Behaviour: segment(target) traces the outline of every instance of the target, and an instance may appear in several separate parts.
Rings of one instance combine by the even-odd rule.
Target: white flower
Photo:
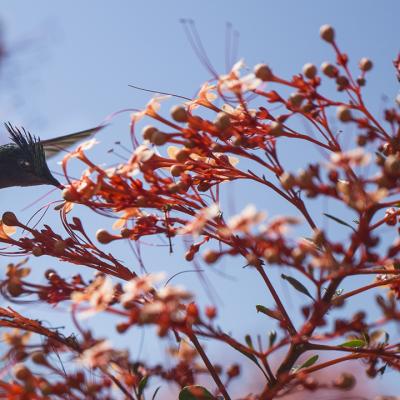
[[[147,293],[153,289],[153,284],[165,279],[165,273],[161,272],[160,273],[150,274],[141,277],[137,277],[131,280],[125,284],[123,288],[124,292],[120,299],[121,303],[123,304],[138,298],[143,295]]]
[[[87,349],[80,355],[79,360],[82,365],[88,368],[92,368],[104,366],[108,365],[112,356],[113,352],[112,346],[110,341],[104,340]]]

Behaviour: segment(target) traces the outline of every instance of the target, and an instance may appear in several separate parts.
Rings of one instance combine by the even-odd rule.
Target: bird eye
[[[31,163],[29,161],[25,160],[19,160],[19,166],[23,168],[24,169],[30,169],[31,167]]]

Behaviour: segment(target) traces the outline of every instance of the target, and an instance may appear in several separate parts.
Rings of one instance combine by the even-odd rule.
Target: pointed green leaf
[[[140,381],[138,385],[138,395],[139,399],[141,397],[146,386],[148,381],[149,376],[144,376]]]
[[[319,356],[317,355],[313,355],[304,362],[298,369],[299,370],[303,368],[306,368],[312,366],[318,360]]]
[[[365,346],[365,341],[360,339],[354,339],[341,344],[340,346],[343,347],[347,347],[356,348]]]
[[[340,219],[332,215],[327,213],[323,213],[325,216],[333,220],[338,223],[347,227],[348,227],[354,231],[355,231],[354,227],[352,226],[348,223],[347,222]]]
[[[284,279],[288,281],[295,289],[304,294],[313,300],[315,300],[314,299],[306,287],[300,282],[296,279],[291,277],[284,274],[281,274],[282,279]]]
[[[272,318],[280,321],[282,320],[282,316],[280,312],[273,310],[270,309],[262,305],[256,305],[257,312],[260,312]]]
[[[245,341],[249,348],[254,349],[254,347],[252,341],[251,336],[247,334],[245,337]]]
[[[277,334],[275,330],[269,332],[269,347],[271,348],[275,342],[276,338],[277,338]]]
[[[194,385],[190,386],[187,386],[182,389],[179,394],[179,400],[215,400],[215,397],[206,389],[202,386],[198,385]]]

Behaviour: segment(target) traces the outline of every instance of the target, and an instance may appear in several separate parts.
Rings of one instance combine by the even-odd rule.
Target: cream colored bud
[[[369,59],[364,57],[364,58],[361,59],[359,63],[359,67],[362,71],[366,72],[371,70],[373,67],[373,62]]]
[[[321,70],[324,74],[330,78],[332,78],[336,77],[338,73],[338,69],[332,64],[328,62],[323,62],[321,65]]]
[[[171,114],[171,116],[175,121],[183,123],[188,121],[188,115],[186,109],[182,106],[173,106],[170,112]]]
[[[1,218],[1,222],[2,221],[4,225],[9,226],[18,226],[19,224],[19,222],[16,216],[13,212],[7,211],[8,212],[4,212]]]
[[[280,135],[283,131],[283,128],[281,123],[276,121],[272,121],[269,126],[270,126],[270,129],[268,133],[271,135],[276,136]]]
[[[320,27],[320,37],[324,40],[329,43],[333,43],[335,38],[335,32],[332,26],[331,26],[327,24]]]
[[[228,128],[231,124],[230,117],[227,113],[223,112],[219,112],[221,113],[218,113],[216,118],[214,122],[215,126],[220,130],[224,130]]]
[[[170,169],[170,172],[172,176],[177,177],[181,175],[184,170],[184,168],[180,165],[172,165]]]
[[[292,189],[296,182],[296,181],[295,177],[291,174],[287,172],[284,173],[279,177],[281,184],[284,189],[288,190]]]
[[[254,72],[256,77],[263,81],[269,81],[273,78],[273,74],[270,68],[270,67],[265,64],[257,64],[254,68]]]
[[[386,159],[384,163],[384,169],[387,174],[392,176],[396,176],[396,177],[400,175],[400,160],[397,156],[393,155],[389,155]]]
[[[142,135],[143,139],[148,140],[150,141],[151,137],[154,133],[158,131],[158,129],[151,125],[146,125],[142,130]]]
[[[211,264],[216,262],[220,256],[220,253],[209,249],[203,253],[203,257],[204,261],[208,264]]]
[[[351,121],[353,117],[352,116],[350,108],[346,106],[342,105],[337,108],[337,117],[340,121],[345,122]]]
[[[150,142],[157,146],[160,146],[165,144],[168,140],[168,135],[164,133],[159,131],[156,131],[151,135]]]
[[[317,69],[315,65],[311,63],[308,63],[304,65],[302,70],[304,75],[309,79],[313,79],[316,75],[317,73]]]
[[[289,101],[291,105],[297,108],[298,107],[300,107],[304,99],[304,95],[298,92],[294,92],[296,93],[292,93],[289,97]]]
[[[107,231],[104,229],[99,229],[96,233],[96,238],[100,244],[107,244],[116,239],[117,237],[111,234]]]

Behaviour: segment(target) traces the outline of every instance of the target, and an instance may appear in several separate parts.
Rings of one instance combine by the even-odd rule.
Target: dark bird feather
[[[23,128],[18,128],[12,125],[8,122],[5,126],[10,136],[12,143],[0,146],[0,188],[15,186],[30,186],[46,184],[62,187],[58,180],[54,178],[49,169],[46,161],[46,157],[51,157],[55,155],[81,140],[90,137],[104,127],[103,125],[94,128],[63,136],[43,141]]]

